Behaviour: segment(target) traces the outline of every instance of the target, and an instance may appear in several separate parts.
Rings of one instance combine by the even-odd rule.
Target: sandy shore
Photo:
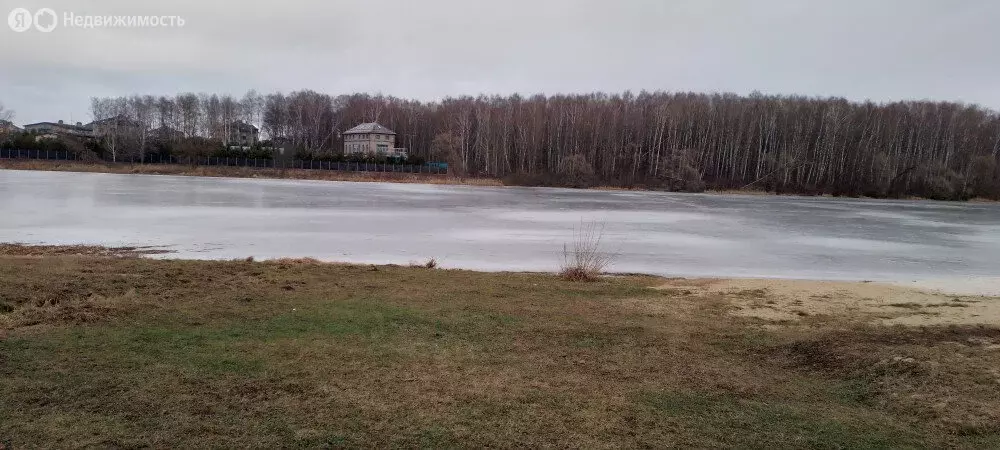
[[[955,278],[944,278],[895,283],[898,285],[918,289],[956,295],[987,296],[1000,297],[1000,276],[996,277],[977,277]]]
[[[971,278],[963,280],[936,280],[899,284],[881,283],[767,279],[671,279],[660,289],[679,290],[706,296],[721,295],[729,299],[732,306],[731,314],[757,318],[775,324],[807,323],[812,318],[818,316],[833,316],[852,317],[862,321],[913,326],[944,325],[1000,325],[1000,280],[993,278]]]

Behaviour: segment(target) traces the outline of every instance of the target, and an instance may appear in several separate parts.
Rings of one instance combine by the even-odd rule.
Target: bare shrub
[[[664,182],[666,187],[671,191],[690,192],[703,192],[706,186],[695,155],[695,151],[688,149],[679,149],[663,157],[661,164],[662,166],[662,172],[658,175]]]
[[[462,144],[461,138],[450,132],[444,132],[435,136],[431,144],[431,157],[438,161],[445,161],[448,165],[448,174],[459,179],[463,178],[466,174],[466,161],[461,154]]]
[[[613,261],[615,255],[607,252],[602,252],[600,247],[604,232],[604,224],[595,222],[585,223],[581,222],[580,228],[574,231],[574,241],[572,249],[564,243],[563,256],[563,264],[560,271],[561,278],[572,281],[594,281]]]
[[[412,268],[420,268],[433,269],[438,267],[438,263],[435,258],[431,258],[423,263],[418,263],[413,261],[409,262],[408,266]]]
[[[584,188],[589,187],[595,184],[595,176],[592,164],[587,161],[586,157],[582,154],[577,153],[561,160],[557,168],[557,177],[559,185],[578,188]]]

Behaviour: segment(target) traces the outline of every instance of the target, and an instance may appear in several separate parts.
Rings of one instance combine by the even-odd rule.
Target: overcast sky
[[[0,102],[16,112],[15,123],[62,120],[87,121],[90,96],[195,92],[229,93],[240,96],[251,87],[263,92],[311,89],[331,94],[369,92],[429,100],[466,94],[566,93],[633,90],[761,92],[845,97],[857,100],[932,99],[962,101],[1000,110],[1000,1],[839,0],[821,1],[795,0],[557,0],[241,1],[181,0],[150,2],[131,0],[0,0],[5,19],[14,8],[52,8],[59,16],[58,27],[48,34],[32,29],[17,34],[5,25],[0,30]],[[186,20],[183,28],[64,28],[61,17],[69,11],[77,15],[177,15]]]

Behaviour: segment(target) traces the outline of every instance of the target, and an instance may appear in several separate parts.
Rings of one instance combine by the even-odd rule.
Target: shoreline
[[[219,166],[196,166],[173,164],[94,163],[38,160],[24,160],[0,159],[0,170],[11,170],[86,173],[102,173],[132,175],[160,175],[217,178],[230,178],[362,182],[382,182],[439,185],[502,186],[499,180],[483,178],[468,178],[460,180],[444,175],[383,172],[355,172],[324,170],[258,168]]]
[[[356,172],[298,169],[283,169],[216,166],[193,166],[174,164],[92,163],[68,161],[0,159],[0,170],[48,171],[57,172],[187,176],[219,178],[276,179],[326,181],[396,183],[416,184],[522,188],[545,188],[604,191],[684,193],[677,191],[601,185],[584,188],[577,188],[561,186],[529,186],[504,184],[501,178],[458,178],[447,175],[381,172]],[[840,197],[828,194],[811,195],[791,192],[781,193],[759,190],[719,189],[708,189],[701,194],[751,196],[875,200],[910,200],[956,202],[956,200],[935,200],[918,197],[890,198],[861,196],[857,197]],[[999,199],[972,198],[961,202],[991,204],[1000,203]]]
[[[652,273],[607,271],[600,275],[607,278],[622,277],[656,278],[670,282],[681,281],[699,284],[712,283],[726,283],[762,286],[771,284],[781,286],[796,286],[800,289],[835,287],[842,291],[852,291],[855,287],[876,286],[886,289],[905,290],[927,295],[996,298],[1000,299],[1000,277],[970,275],[965,276],[888,280],[822,278],[804,278],[769,276],[683,275],[664,275]],[[0,242],[0,256],[42,257],[75,256],[127,258],[139,258],[186,262],[194,261],[215,262],[232,262],[237,261],[266,263],[301,262],[346,266],[369,267],[424,267],[423,261],[411,261],[405,264],[389,262],[371,262],[321,259],[313,257],[260,257],[250,256],[232,259],[216,258],[194,258],[187,256],[170,256],[178,252],[165,246],[143,246],[139,245],[109,246],[82,244],[59,245]],[[448,267],[445,263],[441,270],[461,271],[485,274],[522,274],[558,277],[557,267],[552,270],[483,269],[464,267]],[[436,266],[441,262],[435,261]]]

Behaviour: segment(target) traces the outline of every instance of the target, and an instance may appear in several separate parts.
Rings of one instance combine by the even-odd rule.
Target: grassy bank
[[[891,306],[876,311],[795,309],[804,301],[829,302],[822,292],[787,303],[782,292],[756,286],[716,288],[708,281],[619,276],[578,284],[543,274],[490,273],[403,267],[323,264],[308,260],[223,262],[141,259],[128,252],[18,250],[10,245],[0,253],[0,438],[16,447],[155,447],[372,446],[613,447],[632,446],[769,447],[995,447],[1000,445],[1000,349],[1000,330],[990,325],[884,326],[885,320],[929,312],[936,303]],[[777,318],[740,311],[786,307],[799,313]]]
[[[467,178],[459,179],[446,175],[402,173],[356,172],[320,170],[286,169],[239,167],[217,166],[198,166],[170,164],[89,163],[69,161],[24,160],[0,159],[0,169],[107,173],[172,175],[218,177],[292,179],[338,181],[416,183],[429,184],[456,184],[482,186],[494,186],[501,185],[500,180],[485,178]]]

